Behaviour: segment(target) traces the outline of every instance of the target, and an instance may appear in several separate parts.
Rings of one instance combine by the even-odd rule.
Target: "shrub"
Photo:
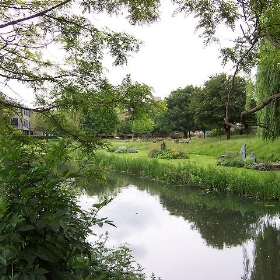
[[[157,158],[159,150],[154,149],[150,151],[148,155],[149,158]]]
[[[43,146],[33,146],[29,143],[29,149],[21,142],[16,141],[13,137],[0,137],[0,151],[1,155],[0,170],[1,195],[0,216],[0,279],[48,279],[52,280],[67,279],[144,279],[141,268],[132,266],[133,259],[128,250],[122,247],[118,250],[106,250],[103,242],[89,243],[87,239],[89,234],[93,234],[94,226],[101,226],[105,223],[112,224],[108,219],[96,219],[96,214],[99,209],[106,205],[106,201],[96,205],[89,211],[82,210],[77,201],[75,188],[75,178],[82,175],[78,173],[71,173],[67,170],[61,174],[58,167],[69,160],[63,141],[57,145],[50,148]]]
[[[151,158],[168,159],[187,159],[190,157],[182,151],[178,150],[166,149],[164,150],[154,150],[150,151],[148,156]]]
[[[225,155],[220,156],[220,157],[217,162],[217,165],[227,166],[236,167],[244,167],[244,162],[241,156],[238,152],[233,152],[229,151],[231,152],[226,152]]]

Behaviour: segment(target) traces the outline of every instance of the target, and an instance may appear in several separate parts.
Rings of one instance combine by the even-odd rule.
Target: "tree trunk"
[[[225,126],[226,135],[226,139],[229,140],[230,140],[230,126]]]

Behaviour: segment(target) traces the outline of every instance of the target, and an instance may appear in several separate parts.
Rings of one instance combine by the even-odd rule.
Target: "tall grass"
[[[271,172],[267,173],[254,173],[245,171],[243,172],[237,171],[236,168],[228,168],[228,169],[211,166],[206,167],[201,165],[187,162],[175,165],[167,163],[163,163],[156,159],[150,159],[142,157],[126,157],[104,152],[98,152],[96,158],[99,164],[109,169],[124,172],[151,179],[165,182],[177,186],[190,186],[204,189],[216,192],[229,193],[266,200],[279,200],[280,196],[279,177],[276,173]]]

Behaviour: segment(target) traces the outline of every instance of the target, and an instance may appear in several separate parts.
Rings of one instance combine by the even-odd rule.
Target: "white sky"
[[[172,17],[172,13],[175,8],[169,1],[164,1],[162,7],[161,21],[145,27],[131,26],[125,19],[115,18],[109,18],[99,15],[94,17],[99,25],[104,24],[110,28],[117,31],[124,31],[133,35],[144,42],[139,52],[135,54],[129,59],[127,67],[116,67],[108,72],[108,78],[114,83],[118,84],[126,74],[130,73],[133,80],[151,86],[154,90],[154,95],[159,96],[163,98],[169,95],[172,90],[189,85],[202,86],[209,76],[224,72],[230,73],[230,68],[225,69],[221,65],[221,61],[219,58],[219,46],[215,44],[205,47],[203,43],[203,39],[199,37],[199,31],[195,33],[195,19],[190,17],[186,18],[183,14],[176,15],[176,17]],[[231,41],[224,39],[232,35],[224,32],[220,38],[222,44],[229,44]]]
[[[132,55],[129,60],[127,66],[119,67],[110,67],[110,64],[106,65],[107,70],[107,76],[112,83],[119,84],[126,74],[131,74],[132,80],[149,85],[154,89],[154,96],[165,98],[174,90],[180,87],[182,88],[188,85],[202,86],[209,76],[225,72],[230,73],[230,68],[225,69],[221,65],[221,61],[219,58],[219,46],[215,44],[205,47],[203,43],[203,39],[199,37],[199,31],[195,33],[195,20],[190,17],[186,18],[183,14],[176,15],[176,17],[171,17],[175,8],[168,0],[164,0],[161,9],[161,21],[147,26],[131,26],[125,18],[110,17],[102,14],[94,15],[92,19],[94,24],[100,27],[105,26],[116,31],[124,31],[134,36],[143,42],[139,52]],[[22,102],[29,105],[33,99],[31,91],[22,88],[18,92],[26,92]],[[228,44],[231,42],[225,38],[233,37],[223,29],[220,39],[223,44]],[[48,52],[53,58],[58,54],[55,52]]]

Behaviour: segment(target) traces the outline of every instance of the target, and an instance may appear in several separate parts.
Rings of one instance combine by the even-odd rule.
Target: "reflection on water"
[[[267,280],[280,279],[280,259],[279,204],[269,205],[239,198],[208,193],[187,188],[175,188],[171,186],[165,186],[161,183],[150,182],[121,174],[112,174],[109,183],[104,186],[87,186],[80,200],[84,208],[88,207],[104,195],[114,197],[113,201],[99,212],[100,217],[107,217],[114,222],[117,228],[109,226],[94,229],[97,234],[103,234],[105,230],[109,232],[109,245],[116,247],[121,244],[127,243],[132,250],[135,258],[145,269],[147,276],[153,272],[164,280],[184,279],[209,280],[226,279]]]

